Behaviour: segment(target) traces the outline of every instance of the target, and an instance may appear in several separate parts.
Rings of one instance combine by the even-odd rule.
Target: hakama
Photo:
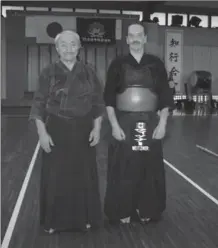
[[[152,133],[158,122],[158,119],[155,113],[135,113],[117,112],[119,123],[127,138],[123,141],[114,140],[109,144],[108,155],[107,188],[105,200],[105,213],[111,221],[116,221],[131,216],[138,208],[141,218],[147,218],[158,219],[165,209],[166,205],[165,176],[162,148],[162,141],[153,139],[150,140],[150,151],[139,151],[133,150],[134,144],[134,136],[136,124],[145,120],[148,124],[149,135],[151,139]]]
[[[41,204],[40,215],[40,221],[42,226],[47,230],[51,228],[59,230],[68,230],[79,229],[84,230],[87,223],[93,226],[97,227],[101,225],[102,212],[98,187],[98,178],[95,147],[90,147],[89,141],[89,135],[92,129],[92,119],[90,115],[73,119],[65,119],[52,115],[48,119],[47,129],[52,138],[55,145],[52,149],[52,153],[47,153],[43,152],[41,178],[41,187],[40,200]]]

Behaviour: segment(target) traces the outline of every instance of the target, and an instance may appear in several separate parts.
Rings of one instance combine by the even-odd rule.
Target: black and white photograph
[[[218,248],[218,1],[43,1],[1,1],[1,248]]]

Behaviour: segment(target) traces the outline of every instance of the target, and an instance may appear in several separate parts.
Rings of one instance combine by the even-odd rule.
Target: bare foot
[[[55,231],[56,230],[51,228],[48,230],[43,230],[46,232],[50,234],[53,234]]]
[[[125,218],[121,219],[121,222],[124,223],[130,223],[130,217]]]
[[[91,225],[90,224],[86,224],[86,228],[89,229],[91,228]]]
[[[145,223],[146,222],[148,222],[152,219],[150,218],[142,218],[140,217],[140,213],[138,209],[136,210],[139,216],[141,221]]]
[[[150,221],[152,219],[150,218],[141,218],[141,221],[145,223]]]

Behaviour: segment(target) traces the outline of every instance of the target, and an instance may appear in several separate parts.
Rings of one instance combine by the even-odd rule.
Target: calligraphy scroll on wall
[[[178,93],[182,93],[183,91],[182,77],[183,69],[183,30],[167,29],[165,32],[165,62],[166,68],[168,72],[169,82],[170,82],[174,84],[175,92]]]

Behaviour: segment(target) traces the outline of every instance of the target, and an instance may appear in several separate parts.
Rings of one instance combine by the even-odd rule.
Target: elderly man
[[[85,230],[91,226],[99,226],[101,223],[101,211],[97,171],[95,145],[99,142],[102,116],[104,109],[103,94],[103,90],[97,77],[91,67],[76,59],[80,48],[80,38],[76,32],[66,30],[59,34],[55,39],[56,49],[59,55],[60,59],[56,62],[46,67],[42,72],[39,78],[39,86],[35,95],[30,115],[30,119],[35,121],[39,137],[40,144],[43,150],[42,157],[41,190],[41,199],[40,216],[41,224],[47,232],[52,233],[55,231],[74,230],[73,229]]]
[[[145,54],[144,47],[147,37],[143,26],[139,24],[134,24],[129,26],[128,31],[127,42],[130,53],[127,55],[118,57],[112,61],[108,71],[107,80],[104,95],[108,116],[112,129],[112,139],[109,145],[108,156],[108,165],[107,186],[105,200],[105,212],[110,221],[128,223],[134,213],[137,213],[143,223],[159,219],[165,208],[166,195],[165,188],[165,174],[164,169],[161,139],[165,136],[169,108],[174,106],[172,93],[169,87],[167,74],[163,62],[155,56],[149,54]]]

